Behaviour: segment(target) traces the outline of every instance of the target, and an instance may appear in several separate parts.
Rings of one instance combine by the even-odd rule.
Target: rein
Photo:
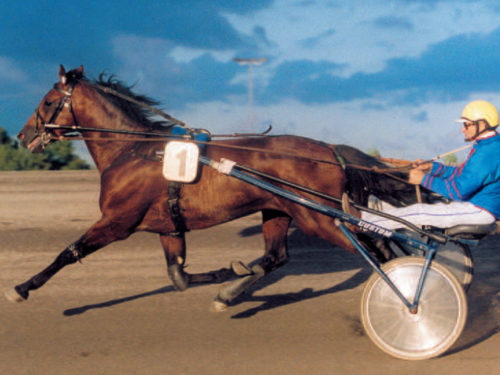
[[[389,173],[400,171],[400,167],[392,168],[388,168],[368,167],[361,165],[349,163],[345,161],[331,161],[322,159],[299,157],[294,153],[289,153],[245,146],[240,146],[216,143],[191,139],[190,134],[182,135],[167,135],[160,133],[122,130],[105,128],[92,128],[76,126],[67,126],[55,124],[46,124],[45,126],[50,129],[61,129],[77,131],[83,131],[118,134],[141,136],[141,137],[115,138],[111,141],[122,142],[165,142],[174,139],[214,147],[255,152],[272,155],[306,160],[324,164],[337,165],[343,168],[347,166],[354,169],[362,170],[382,174],[401,182],[408,183],[405,179],[395,176]],[[79,136],[64,136],[60,137],[52,136],[52,140],[67,141],[77,140],[86,141],[107,141],[110,139],[97,139],[89,137]],[[272,129],[271,125],[264,133],[235,133],[227,135],[223,134],[217,135],[211,135],[211,137],[240,137],[265,136]]]
[[[209,146],[229,149],[249,151],[293,158],[313,161],[321,163],[336,165],[341,165],[340,162],[329,161],[321,159],[298,157],[296,154],[270,150],[259,148],[216,143],[191,139],[190,134],[182,135],[168,135],[157,133],[140,132],[111,129],[84,128],[75,126],[65,126],[54,124],[47,124],[45,127],[55,129],[64,129],[78,131],[90,131],[114,133],[132,135],[152,136],[152,138],[143,137],[117,138],[112,139],[108,138],[95,139],[90,137],[76,136],[73,137],[69,136],[51,136],[51,139],[61,141],[68,141],[77,140],[101,142],[110,140],[118,142],[162,142],[171,141],[172,139]]]
[[[411,164],[388,168],[368,167],[351,163],[347,163],[335,153],[337,161],[330,161],[312,158],[299,158],[296,154],[273,151],[262,149],[243,146],[216,144],[209,142],[194,140],[191,134],[181,135],[168,135],[157,133],[103,128],[105,129],[84,127],[79,126],[74,113],[72,103],[72,97],[75,84],[74,82],[68,91],[61,89],[54,85],[54,89],[64,94],[64,95],[48,122],[40,114],[38,108],[35,111],[35,134],[39,134],[39,118],[45,128],[71,130],[77,132],[85,131],[139,136],[144,138],[117,138],[112,141],[133,142],[164,142],[173,139],[188,140],[195,143],[223,148],[243,150],[288,157],[299,159],[305,159],[316,162],[333,165],[339,165],[343,170],[347,165],[351,168],[371,172],[382,174],[401,182],[408,183],[408,181],[392,174],[389,172],[405,172],[410,169]],[[96,88],[107,94],[113,95],[147,109],[156,114],[166,119],[173,125],[178,125],[182,127],[187,127],[186,123],[148,104],[131,97],[109,87],[97,84],[93,84]],[[44,131],[41,135],[43,145],[47,144],[52,140],[69,141],[73,140],[92,141],[98,141],[92,138],[81,136],[62,136],[56,137]],[[56,119],[64,107],[69,105],[75,125],[69,126],[59,125],[53,123]],[[261,133],[240,133],[213,135],[209,133],[211,138],[218,137],[223,138],[242,137],[265,136],[272,130],[271,124],[268,129]],[[445,155],[461,150],[461,148],[439,156],[429,161],[433,161]]]
[[[244,146],[239,146],[223,144],[218,144],[192,139],[191,134],[181,135],[167,135],[159,133],[103,128],[92,128],[79,126],[76,120],[72,105],[72,98],[74,85],[73,83],[68,91],[60,89],[54,85],[54,89],[64,94],[56,110],[51,117],[49,121],[45,121],[40,115],[38,109],[36,111],[36,131],[38,134],[38,118],[41,118],[44,128],[71,130],[76,132],[80,132],[84,131],[139,136],[135,138],[116,138],[111,140],[115,141],[130,142],[164,142],[174,139],[183,140],[200,144],[223,148],[251,151],[261,153],[306,160],[324,164],[337,165],[344,169],[348,165],[350,168],[383,174],[400,182],[409,183],[403,179],[388,173],[398,171],[402,168],[385,168],[369,167],[348,163],[343,160],[339,160],[337,153],[335,153],[337,161],[329,161],[320,159],[300,157],[293,153],[287,153]],[[172,126],[175,125],[186,127],[185,123],[156,108],[113,89],[99,84],[94,84],[95,87],[105,93],[113,95],[147,109],[171,122]],[[81,136],[54,136],[45,132],[42,135],[43,144],[47,144],[52,140],[64,140],[103,141],[103,139],[97,140],[93,138]],[[53,123],[66,105],[69,105],[75,125],[68,126],[55,124]],[[239,133],[215,135],[209,135],[212,137],[241,137],[266,136],[272,128],[271,125],[264,133]]]
[[[116,141],[127,141],[131,140],[138,141],[164,141],[173,138],[180,138],[191,139],[190,134],[180,135],[172,135],[170,134],[167,136],[163,133],[146,132],[127,130],[122,130],[107,128],[97,128],[83,127],[75,125],[63,125],[48,123],[43,126],[50,129],[57,129],[72,130],[78,132],[86,131],[89,132],[95,132],[131,135],[138,135],[148,137],[154,137],[153,139],[149,138],[121,139],[116,139]],[[266,136],[272,129],[272,125],[269,125],[268,129],[260,133],[242,133],[220,134],[212,134],[205,130],[210,136],[210,138],[228,138],[257,137]],[[86,137],[75,139],[75,137],[67,137],[76,140],[93,140],[93,139]],[[66,137],[59,138],[55,137],[54,139],[62,140]]]

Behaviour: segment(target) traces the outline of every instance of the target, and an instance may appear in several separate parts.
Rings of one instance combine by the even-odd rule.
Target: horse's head
[[[55,138],[62,135],[69,130],[55,129],[51,129],[48,125],[56,123],[67,126],[76,125],[76,119],[73,111],[72,100],[73,90],[76,84],[83,76],[83,66],[67,72],[61,64],[59,71],[59,81],[53,87],[44,97],[28,121],[18,135],[18,138],[23,146],[34,152],[42,152],[45,145]]]

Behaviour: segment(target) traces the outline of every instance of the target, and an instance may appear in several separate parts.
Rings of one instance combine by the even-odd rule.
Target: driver
[[[420,185],[451,200],[451,203],[421,204],[416,204],[400,208],[392,207],[383,201],[382,210],[387,213],[399,217],[419,226],[426,225],[442,228],[447,228],[462,224],[475,225],[490,224],[496,221],[500,216],[500,137],[496,130],[499,123],[499,116],[496,107],[487,101],[478,100],[470,102],[466,105],[458,122],[462,124],[462,130],[466,142],[473,142],[473,146],[465,162],[458,167],[446,166],[438,162],[424,163],[420,160],[415,161],[409,175],[409,182],[416,185]],[[361,219],[391,230],[404,227],[404,224],[362,211]],[[343,208],[347,213],[350,209],[346,194],[343,198]]]

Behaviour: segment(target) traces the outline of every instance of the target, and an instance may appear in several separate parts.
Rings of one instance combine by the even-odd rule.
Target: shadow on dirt
[[[239,319],[251,317],[261,312],[303,301],[355,288],[366,281],[371,274],[371,270],[365,268],[359,271],[349,279],[339,284],[320,290],[314,290],[311,288],[305,288],[299,292],[261,296],[256,297],[252,295],[245,295],[236,299],[232,305],[238,304],[240,302],[262,302],[262,304],[258,306],[239,313],[232,316],[232,319]],[[261,284],[257,285],[262,289],[271,283],[267,282],[266,285]]]
[[[233,301],[231,307],[243,302],[263,302],[260,305],[232,316],[233,319],[247,318],[264,311],[315,298],[355,288],[364,283],[373,272],[365,261],[357,254],[352,254],[340,248],[332,246],[329,242],[303,234],[299,229],[291,228],[288,239],[290,260],[286,265],[270,274],[256,284],[248,293],[244,294]],[[253,293],[275,283],[288,276],[305,275],[304,281],[307,285],[307,275],[326,274],[360,269],[353,276],[339,284],[320,290],[314,290],[310,288],[305,288],[299,292],[261,296],[254,296]],[[260,226],[246,228],[239,233],[242,237],[259,233]]]
[[[324,241],[304,235],[299,229],[290,229],[289,242],[290,262],[268,275],[260,281],[247,293],[235,299],[231,305],[235,306],[245,302],[262,302],[259,306],[240,311],[230,318],[234,319],[242,319],[249,318],[259,313],[300,302],[355,288],[364,283],[372,273],[371,269],[359,255],[351,254]],[[493,236],[482,241],[478,247],[471,250],[474,260],[474,279],[468,294],[468,304],[469,308],[467,326],[453,348],[444,355],[448,356],[463,351],[489,339],[500,332],[500,252],[497,245],[499,236]],[[358,270],[350,278],[328,288],[317,290],[306,287],[298,292],[282,293],[255,297],[254,293],[278,282],[288,276],[304,275],[304,283],[307,284],[307,275],[315,275]],[[147,292],[100,303],[92,304],[66,310],[62,313],[66,316],[82,314],[90,310],[105,308],[156,295],[173,292],[174,288],[170,285]],[[260,226],[246,228],[240,232],[240,236],[249,236],[258,235],[260,231]],[[189,287],[201,286],[197,284]]]
[[[62,314],[66,316],[70,316],[82,314],[89,310],[99,309],[104,308],[110,307],[124,303],[147,297],[153,296],[158,294],[162,294],[175,291],[175,289],[171,286],[166,286],[152,291],[139,294],[127,297],[112,300],[100,303],[92,304],[70,309],[65,310]]]
[[[291,252],[291,260],[289,264],[271,275],[255,286],[251,293],[242,296],[233,301],[233,306],[243,302],[253,301],[262,302],[259,306],[240,312],[232,316],[233,319],[247,318],[264,311],[313,298],[354,288],[364,283],[373,272],[358,255],[354,255],[333,247],[326,242],[313,238],[309,238],[297,231],[290,235]],[[483,239],[478,247],[471,249],[474,261],[474,277],[472,285],[467,295],[468,299],[468,317],[467,324],[461,336],[451,350],[447,352],[445,356],[451,355],[465,350],[487,340],[500,332],[500,253],[498,243],[499,235]],[[296,275],[332,272],[360,268],[360,270],[349,279],[339,284],[326,289],[314,291],[310,288],[306,288],[299,292],[274,295],[258,296],[250,295],[256,291],[262,289],[288,275]],[[309,264],[307,260],[310,255],[313,262]]]
[[[461,336],[451,350],[446,353],[447,356],[467,349],[487,340],[500,332],[500,254],[498,245],[499,235],[483,239],[478,247],[472,249],[472,253],[475,267],[475,273],[472,285],[467,295],[468,299],[468,317],[467,324]]]
[[[245,314],[241,313],[238,318],[255,315],[258,311],[268,310],[303,300],[314,298],[348,289],[354,288],[363,283],[369,276],[371,272],[361,257],[336,247],[325,241],[304,235],[300,230],[292,228],[288,237],[290,259],[287,264],[268,275],[254,286],[249,293],[243,295],[233,302],[238,303],[251,300],[260,300],[264,302],[259,308]],[[275,283],[287,276],[326,274],[350,270],[361,269],[361,270],[348,280],[323,290],[314,291],[310,288],[305,288],[302,292],[253,298],[252,293]],[[94,304],[68,309],[62,313],[66,316],[78,315],[91,310],[105,308],[156,295],[176,291],[172,286],[166,286],[161,288],[135,295]],[[262,226],[244,228],[238,235],[246,237],[260,234]],[[203,284],[190,285],[191,288],[203,285]]]

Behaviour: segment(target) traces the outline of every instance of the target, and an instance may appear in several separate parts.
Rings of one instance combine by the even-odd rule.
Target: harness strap
[[[168,184],[168,190],[169,200],[167,201],[171,217],[176,231],[168,233],[169,236],[179,237],[183,236],[188,229],[186,228],[184,219],[181,212],[180,199],[180,192],[182,187],[181,183],[169,181]]]

